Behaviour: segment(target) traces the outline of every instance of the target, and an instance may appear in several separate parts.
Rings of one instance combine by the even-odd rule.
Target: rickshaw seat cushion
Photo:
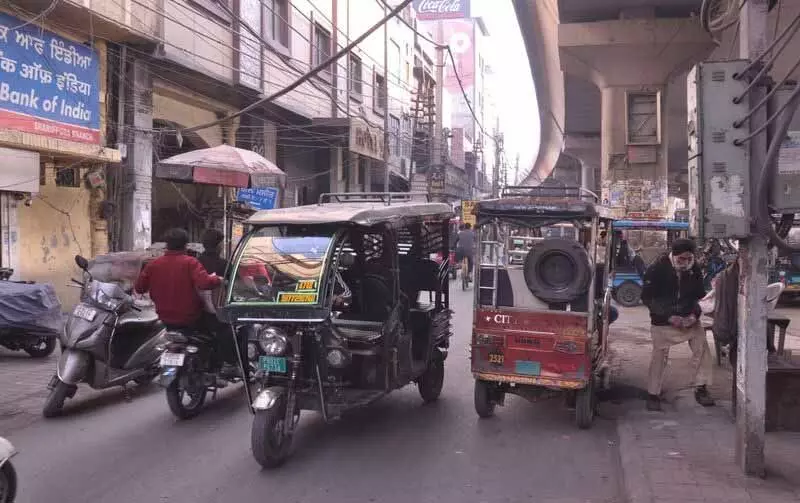
[[[367,274],[362,278],[360,299],[361,305],[361,314],[366,320],[383,322],[391,309],[392,301],[392,296],[391,291],[387,282],[383,277],[375,274]]]

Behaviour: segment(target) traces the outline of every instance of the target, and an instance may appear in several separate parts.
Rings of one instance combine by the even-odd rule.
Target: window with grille
[[[315,24],[314,31],[314,45],[312,61],[312,66],[315,67],[331,58],[331,35],[329,31],[317,24]],[[318,74],[319,75],[328,81],[331,77],[331,69],[329,65]]]
[[[279,48],[289,49],[290,39],[290,11],[289,0],[265,0],[263,3],[265,10],[265,14],[264,18],[266,39],[274,43]]]
[[[400,119],[394,116],[394,115],[390,115],[389,121],[390,133],[390,150],[394,156],[401,156]]]
[[[386,110],[387,98],[384,75],[376,72],[374,76],[373,97],[373,109],[377,112],[382,114]]]
[[[360,58],[352,54],[351,53],[349,61],[349,71],[350,95],[353,100],[361,101],[363,92],[363,71],[362,62]]]

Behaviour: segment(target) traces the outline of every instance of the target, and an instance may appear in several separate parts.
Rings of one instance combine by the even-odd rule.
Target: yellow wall
[[[60,187],[55,185],[53,167],[47,169],[47,184],[40,187],[39,197],[33,197],[31,207],[21,204],[17,204],[19,279],[52,283],[65,310],[69,310],[78,300],[80,290],[67,286],[72,278],[80,278],[73,259],[76,254],[91,255],[90,191],[85,188]]]

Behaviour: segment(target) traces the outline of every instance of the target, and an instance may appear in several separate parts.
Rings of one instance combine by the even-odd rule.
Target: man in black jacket
[[[660,395],[670,347],[688,341],[693,354],[692,363],[695,368],[695,397],[698,403],[704,406],[714,406],[714,401],[709,394],[707,387],[711,382],[713,367],[712,359],[703,328],[699,322],[701,313],[699,302],[705,295],[702,272],[699,266],[694,262],[695,244],[689,239],[678,239],[672,244],[671,253],[663,255],[650,266],[645,273],[642,300],[649,310],[651,319],[651,332],[653,348],[649,371],[647,410],[661,410]]]

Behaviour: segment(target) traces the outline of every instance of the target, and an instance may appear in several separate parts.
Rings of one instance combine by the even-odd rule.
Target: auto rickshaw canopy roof
[[[424,219],[449,220],[455,215],[451,206],[445,203],[433,203],[427,201],[427,196],[413,193],[349,193],[345,194],[322,194],[319,204],[258,211],[245,222],[254,226],[339,224],[370,227],[379,224],[401,221],[405,219]],[[424,202],[413,199],[424,197]]]

